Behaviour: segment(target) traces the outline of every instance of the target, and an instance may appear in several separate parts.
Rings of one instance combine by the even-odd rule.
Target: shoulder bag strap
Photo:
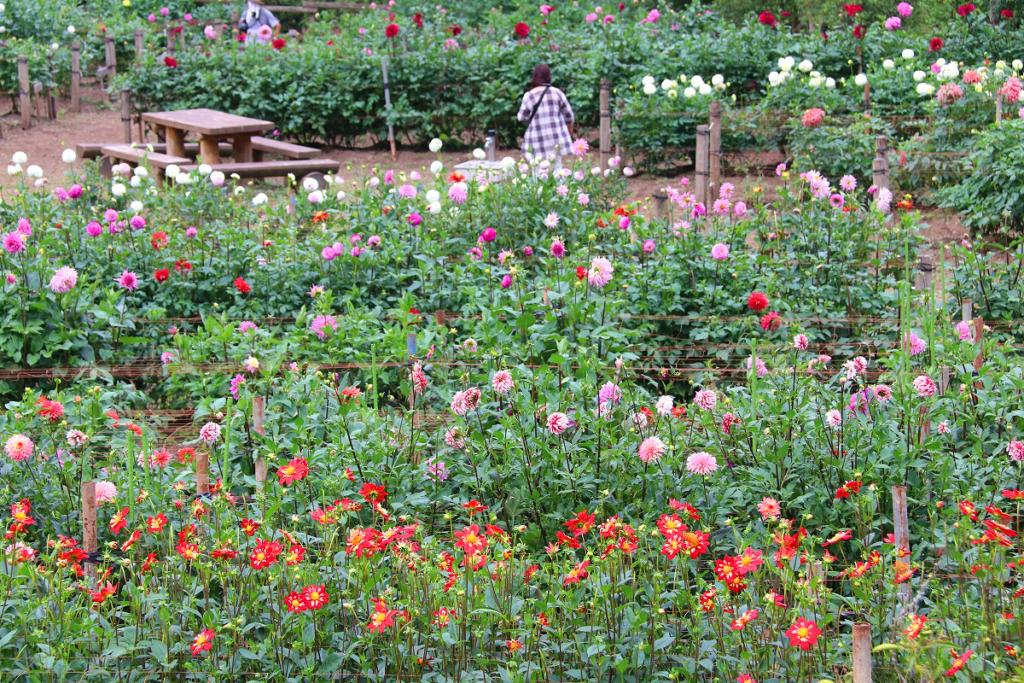
[[[528,120],[526,128],[529,129],[530,126],[539,109],[540,106],[547,92],[552,86],[549,83],[545,88]]]

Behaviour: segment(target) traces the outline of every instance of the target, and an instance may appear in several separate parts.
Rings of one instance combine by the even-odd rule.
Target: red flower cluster
[[[155,231],[151,237],[150,241],[153,248],[157,250],[164,248],[168,245],[168,237],[166,233],[162,231]]]
[[[942,49],[944,44],[942,39],[938,37],[933,37],[929,43],[929,47],[930,51],[934,52],[938,52]]]
[[[518,22],[514,28],[514,34],[521,39],[525,39],[529,36],[530,30],[529,26],[523,22]]]
[[[422,28],[423,26],[423,17],[422,13],[417,13],[413,15],[412,20],[417,27]]]
[[[848,17],[852,17],[860,13],[863,9],[861,5],[855,4],[845,4],[841,7],[847,12]]]
[[[758,22],[769,27],[773,27],[777,24],[777,20],[775,16],[771,13],[767,11],[762,11],[758,17]]]
[[[967,3],[962,5],[961,5],[956,9],[956,13],[961,17],[965,17],[974,12],[978,8],[972,3]]]
[[[251,290],[251,286],[245,281],[243,277],[239,277],[234,280],[233,284],[239,293],[243,294],[248,294]]]
[[[856,25],[852,30],[853,36],[857,39],[863,39],[865,34],[865,27],[862,25]]]
[[[838,489],[835,495],[835,499],[845,499],[850,497],[850,495],[858,493],[863,484],[861,481],[854,480],[847,482]]]
[[[385,37],[390,39],[398,36],[400,31],[399,27],[396,23],[392,22],[385,27]]]
[[[285,39],[279,38],[273,40],[271,44],[274,49],[279,51],[283,49],[286,45]]]
[[[168,56],[164,58],[164,63],[166,67],[173,68],[177,68],[178,64],[177,60],[172,57]]]
[[[323,585],[310,585],[298,592],[294,591],[285,598],[285,605],[288,610],[292,612],[301,612],[309,610],[318,610],[327,605],[329,601],[329,595]]]
[[[167,281],[169,278],[169,269],[165,268],[154,271],[154,278],[157,282],[161,283]]]
[[[1001,12],[1001,17],[1005,19],[1013,19],[1015,15],[1012,9],[1003,9]]]

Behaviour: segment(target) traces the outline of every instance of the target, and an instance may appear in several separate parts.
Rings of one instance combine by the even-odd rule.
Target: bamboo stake
[[[201,495],[206,495],[210,493],[210,479],[209,470],[210,464],[209,459],[209,455],[204,449],[196,455],[196,481],[197,493]]]
[[[82,522],[83,542],[83,550],[87,553],[93,554],[98,552],[97,523],[95,481],[83,481],[81,487]],[[97,572],[96,564],[90,561],[83,564],[86,576],[90,581],[95,580]]]
[[[858,623],[853,625],[853,667],[854,683],[871,683],[872,679],[871,644],[871,628],[869,623]]]
[[[265,400],[263,396],[253,396],[253,430],[261,436],[266,436],[265,421]],[[257,457],[255,461],[255,477],[257,488],[263,489],[267,478],[267,463],[265,459],[261,457]]]
[[[910,552],[909,526],[907,500],[907,489],[905,485],[891,487],[893,502],[893,518],[895,542],[896,548]],[[898,593],[901,602],[905,605],[909,602],[911,595],[910,584],[905,582],[899,585]]]
[[[602,78],[600,84],[599,96],[600,102],[599,108],[600,122],[599,154],[601,171],[606,171],[609,167],[608,163],[611,157],[611,121],[610,98],[610,79],[606,78]]]

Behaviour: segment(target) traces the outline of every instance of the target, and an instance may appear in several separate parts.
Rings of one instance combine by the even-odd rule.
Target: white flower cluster
[[[708,83],[700,74],[689,77],[681,73],[676,79],[663,79],[660,89],[670,98],[678,98],[680,87],[684,97],[688,99],[698,96],[706,96],[714,92],[723,92],[729,85],[721,74],[715,74]],[[650,96],[655,95],[659,90],[654,77],[647,74],[642,80],[643,92]]]
[[[808,86],[815,88],[822,87],[835,88],[836,82],[834,78],[829,77],[814,69],[813,63],[807,59],[797,62],[791,55],[778,59],[778,71],[772,71],[768,77],[769,85],[775,87],[797,77],[799,72],[808,75]]]

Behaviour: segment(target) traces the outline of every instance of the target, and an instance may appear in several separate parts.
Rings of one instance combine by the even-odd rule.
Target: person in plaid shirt
[[[518,115],[518,121],[529,124],[523,140],[522,153],[529,159],[554,158],[554,171],[560,170],[563,155],[569,153],[572,142],[568,125],[574,122],[574,113],[564,93],[559,89],[551,86],[551,71],[549,65],[541,64],[534,69],[532,77],[533,88],[525,94]]]

